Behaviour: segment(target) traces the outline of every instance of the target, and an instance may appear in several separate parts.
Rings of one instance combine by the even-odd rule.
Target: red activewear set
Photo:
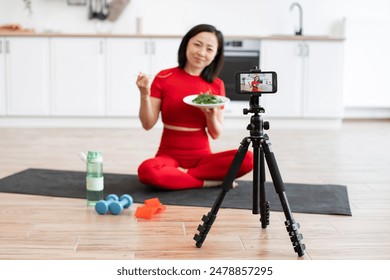
[[[259,87],[260,83],[259,81],[255,81],[255,80],[251,82],[252,92],[260,92],[260,91]]]
[[[183,98],[189,95],[210,92],[215,95],[226,96],[223,81],[217,78],[212,83],[208,83],[199,76],[193,76],[177,67],[161,71],[155,78],[151,86],[151,96],[161,99],[161,115],[163,123],[168,125],[201,129],[196,131],[180,131],[164,128],[156,157],[145,161],[138,167],[138,175],[141,182],[145,184],[168,190],[175,190],[193,188],[201,188],[205,180],[213,180],[222,181],[226,175],[237,150],[232,150],[216,153],[211,152],[208,135],[206,131],[206,119],[204,113],[199,109],[184,103]],[[248,151],[239,171],[237,177],[241,177],[253,169],[253,154]],[[178,167],[185,168],[187,172],[180,171]]]

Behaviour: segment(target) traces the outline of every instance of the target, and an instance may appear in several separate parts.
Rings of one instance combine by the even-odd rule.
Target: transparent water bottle
[[[86,186],[87,206],[94,206],[99,200],[103,199],[104,193],[104,188],[103,165],[103,159],[102,155],[98,152],[92,151],[88,151],[86,158],[86,166],[87,170],[86,177]]]

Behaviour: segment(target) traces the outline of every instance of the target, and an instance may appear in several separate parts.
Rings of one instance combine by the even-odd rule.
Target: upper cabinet
[[[49,38],[12,37],[2,38],[0,45],[0,63],[1,67],[0,74],[0,101],[2,105],[0,105],[0,113],[6,111],[7,115],[14,116],[41,116],[48,115],[50,110],[49,101],[50,100],[49,93]],[[3,107],[6,103],[6,109]]]
[[[52,38],[51,44],[52,90],[52,115],[57,116],[104,116],[105,112],[105,63],[106,43],[104,38],[90,38],[69,37],[65,38]]]
[[[261,66],[262,70],[273,70],[277,72],[278,76],[278,92],[272,96],[263,97],[267,112],[270,116],[293,117],[311,117],[340,118],[342,114],[342,98],[343,50],[342,42],[334,41],[310,41],[263,40],[261,47]]]

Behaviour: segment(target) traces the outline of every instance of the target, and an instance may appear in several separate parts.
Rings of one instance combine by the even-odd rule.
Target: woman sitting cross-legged
[[[153,79],[141,72],[137,78],[137,85],[140,91],[140,104],[139,117],[144,129],[148,130],[154,127],[159,118],[160,112],[164,127],[159,147],[155,157],[143,161],[138,169],[139,179],[142,183],[163,189],[172,190],[220,186],[229,169],[237,150],[231,150],[214,153],[210,149],[209,137],[216,139],[220,136],[223,126],[223,106],[212,108],[196,108],[183,102],[183,98],[190,95],[209,92],[214,95],[226,96],[223,81],[217,77],[223,65],[223,34],[212,25],[203,24],[193,27],[183,38],[178,53],[178,67],[162,70]],[[253,153],[248,150],[236,177],[240,177],[250,172],[253,168]]]

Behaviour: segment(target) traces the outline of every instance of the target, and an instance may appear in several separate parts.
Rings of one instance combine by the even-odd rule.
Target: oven
[[[248,100],[248,96],[235,93],[235,73],[239,71],[248,71],[256,66],[260,66],[260,40],[246,39],[244,40],[226,40],[224,47],[224,64],[221,72],[219,76],[224,82],[226,91],[226,95],[232,100]]]

